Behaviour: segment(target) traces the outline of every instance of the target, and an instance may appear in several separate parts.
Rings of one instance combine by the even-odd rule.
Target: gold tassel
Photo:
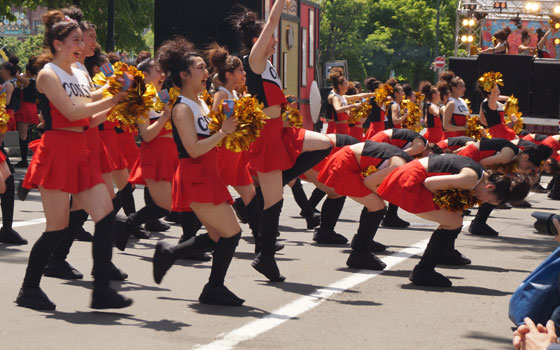
[[[362,176],[365,178],[372,174],[378,170],[374,165],[369,165],[368,168],[361,172]]]
[[[375,95],[375,102],[379,104],[388,104],[389,101],[388,98],[393,92],[393,88],[388,84],[382,84],[374,91]]]
[[[511,95],[508,99],[504,107],[504,119],[507,124],[512,124],[512,128],[517,135],[522,131],[523,127],[523,123],[522,112],[519,111],[518,99]]]
[[[480,77],[478,81],[480,86],[487,92],[491,92],[491,91],[495,86],[496,84],[500,86],[504,86],[503,79],[502,80],[503,76],[500,72],[495,72],[492,71],[484,73],[482,77]]]
[[[211,95],[206,89],[205,91],[201,93],[201,98],[207,105],[211,110],[213,106],[213,95]]]
[[[409,111],[406,119],[402,123],[403,127],[419,133],[423,128],[422,123],[421,125],[422,112],[418,105],[414,102],[410,100],[406,99],[401,102],[401,114],[405,108]]]
[[[301,113],[297,107],[295,107],[295,103],[293,104],[289,103],[282,108],[282,117],[283,121],[288,120],[290,127],[301,128],[303,127],[303,117]],[[287,98],[288,99],[296,100],[295,96],[292,95],[288,95]]]
[[[354,124],[359,123],[361,119],[366,118],[368,117],[371,111],[372,107],[370,103],[366,100],[365,99],[362,103],[358,105],[350,111],[350,117],[348,121],[349,124]]]
[[[8,130],[8,126],[11,115],[7,113],[6,106],[6,101],[7,97],[5,92],[0,95],[0,133],[6,133]]]
[[[473,191],[469,190],[455,189],[450,190],[445,190],[437,191],[433,196],[433,200],[436,206],[441,209],[448,210],[456,212],[461,213],[479,203],[478,197],[475,197]]]

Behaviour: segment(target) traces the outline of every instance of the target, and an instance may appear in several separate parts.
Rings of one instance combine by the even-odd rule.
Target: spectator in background
[[[357,91],[356,94],[359,94],[363,92],[363,88],[361,83],[357,81],[354,81],[353,83],[356,90]]]
[[[521,34],[521,38],[522,42],[519,46],[518,49],[518,54],[521,55],[533,55],[536,48],[537,47],[532,47],[530,46],[531,38],[527,29],[524,29]]]
[[[543,29],[541,28],[536,29],[538,41],[536,49],[537,49],[537,57],[540,58],[551,58],[551,55],[549,51],[546,46],[546,41],[548,40],[548,36],[551,34],[552,30],[552,28],[551,28],[545,33]]]
[[[139,52],[136,58],[136,64],[137,66],[142,62],[150,58],[152,58],[151,52],[145,51],[144,50]]]
[[[511,33],[511,29],[509,27],[505,27],[505,28],[495,33],[494,34],[495,41],[493,46],[487,49],[481,51],[478,53],[504,54],[509,54],[509,46],[507,41],[508,37]]]

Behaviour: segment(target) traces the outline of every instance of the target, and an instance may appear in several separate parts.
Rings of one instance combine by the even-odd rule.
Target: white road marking
[[[12,226],[15,227],[22,227],[46,223],[46,219],[44,218],[39,218],[35,219],[25,221],[15,222],[14,222]]]
[[[221,338],[205,345],[196,345],[195,349],[212,350],[221,350],[232,349],[240,343],[254,338],[314,308],[327,299],[336,294],[342,293],[351,288],[382,274],[384,271],[359,270],[359,271],[348,276],[326,287],[315,290],[313,293],[302,297],[278,309],[273,311],[268,315],[256,320],[228,333],[218,336]],[[423,252],[427,244],[428,239],[417,242],[413,245],[398,252],[382,259],[387,265],[386,271],[412,256]]]

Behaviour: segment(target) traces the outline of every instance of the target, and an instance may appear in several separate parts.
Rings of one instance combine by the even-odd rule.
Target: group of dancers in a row
[[[290,185],[310,229],[318,225],[313,240],[323,244],[344,244],[348,240],[334,230],[347,196],[364,206],[346,263],[349,268],[381,270],[386,266],[375,254],[387,248],[373,239],[380,224],[402,227],[404,222],[396,216],[398,207],[439,225],[432,235],[425,252],[409,278],[414,284],[447,287],[452,283],[434,269],[440,263],[463,265],[471,262],[455,249],[455,241],[462,228],[463,213],[436,206],[433,197],[436,192],[455,189],[469,191],[489,211],[503,202],[522,199],[528,194],[528,183],[517,174],[542,171],[556,171],[550,157],[560,150],[558,136],[552,136],[555,148],[539,145],[536,134],[528,141],[514,137],[476,140],[463,136],[468,109],[461,97],[466,87],[460,77],[448,74],[439,88],[423,85],[428,135],[397,127],[404,118],[399,104],[404,89],[394,80],[391,104],[375,103],[376,79],[367,80],[370,92],[357,98],[345,95],[346,79],[333,76],[332,115],[335,130],[323,134],[291,126],[281,118],[287,102],[277,73],[268,59],[275,51],[277,42],[274,33],[280,21],[284,0],[277,0],[265,24],[254,13],[246,9],[232,17],[232,23],[247,53],[240,59],[215,44],[202,54],[184,38],[174,38],[160,45],[154,58],[138,59],[137,66],[147,82],[155,85],[157,90],[175,88],[180,92],[175,103],[159,112],[151,111],[147,122],[137,124],[142,143],[129,169],[124,146],[119,146],[115,122],[107,122],[107,113],[125,97],[126,90],[103,99],[104,86],[96,86],[91,78],[107,63],[107,57],[97,50],[95,27],[84,20],[78,8],[49,11],[44,17],[46,53],[38,59],[37,93],[45,130],[40,140],[32,145],[34,152],[22,188],[39,188],[46,218],[46,230],[32,247],[22,287],[15,302],[20,306],[36,309],[55,309],[55,305],[40,288],[41,275],[79,279],[84,276],[65,260],[88,215],[96,223],[92,241],[94,287],[91,308],[125,308],[133,302],[110,287],[110,280],[123,280],[127,275],[111,263],[112,246],[124,251],[131,235],[141,238],[149,237],[141,225],[149,223],[164,230],[159,220],[173,211],[180,213],[183,235],[177,245],[157,242],[153,259],[153,277],[157,284],[180,257],[203,259],[212,251],[212,266],[209,279],[198,299],[203,303],[237,306],[245,302],[223,284],[242,232],[235,214],[247,221],[254,237],[256,256],[251,266],[273,283],[285,281],[274,255],[283,246],[277,243],[284,185]],[[237,118],[224,119],[218,131],[210,132],[210,110],[219,110],[224,100],[236,100],[246,84],[247,92],[259,100],[268,119],[248,151],[234,152],[217,145],[238,129]],[[370,97],[373,106],[366,135],[354,137],[340,131],[345,113],[352,111],[347,102]],[[496,117],[503,122],[493,89],[484,119],[491,129]],[[145,206],[136,212],[132,192],[135,185],[145,185]],[[207,60],[213,73],[214,97],[210,107],[201,97],[209,81]],[[299,178],[306,179],[318,188],[307,201]],[[232,186],[240,195],[234,210],[228,186]],[[325,196],[318,221],[313,208]],[[122,206],[127,218],[115,216]],[[485,218],[480,233],[487,233]],[[207,232],[198,234],[203,224]]]

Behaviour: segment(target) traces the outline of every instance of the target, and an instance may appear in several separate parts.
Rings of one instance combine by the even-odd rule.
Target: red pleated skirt
[[[440,209],[433,203],[433,194],[424,185],[424,181],[429,175],[418,159],[394,169],[383,181],[380,185],[377,190],[378,195],[385,200],[411,213],[423,213]]]
[[[130,171],[138,158],[140,153],[140,150],[137,144],[135,139],[136,133],[131,133],[126,131],[122,133],[117,133],[117,143],[123,155],[126,167]]]
[[[101,139],[113,161],[114,165],[114,170],[121,170],[127,168],[126,164],[126,160],[122,151],[118,144],[116,131],[113,129],[106,130],[100,130],[99,134],[100,134]]]
[[[129,178],[129,182],[133,184],[146,184],[145,179],[157,181],[165,181],[172,182],[179,162],[178,154],[176,145],[173,139],[168,137],[156,137],[150,143],[142,142],[140,149],[140,154],[132,168]]]
[[[503,138],[511,141],[511,140],[515,139],[516,135],[515,131],[509,128],[505,125],[503,124],[499,124],[489,128],[490,134],[491,134],[493,138]]]
[[[15,114],[15,121],[20,122],[32,124],[39,124],[38,111],[37,105],[35,103],[22,101],[20,108]]]
[[[217,156],[218,169],[222,178],[227,185],[232,186],[246,186],[252,184],[253,180],[249,171],[247,156],[247,152],[233,152],[223,147],[218,149]]]
[[[349,125],[346,123],[336,123],[335,126],[335,132],[338,134],[342,134],[351,135]]]
[[[35,150],[22,186],[29,189],[41,186],[47,189],[56,190],[74,194],[81,192],[103,182],[101,176],[101,172],[96,162],[90,158],[90,152],[87,148],[87,140],[84,133],[61,130],[51,130],[44,133]]]
[[[361,173],[360,167],[353,152],[349,146],[345,146],[337,152],[332,155],[321,170],[318,176],[318,181],[334,189],[337,194],[345,196],[358,197],[365,197],[373,192],[364,185],[364,178]]]
[[[110,173],[112,171],[116,169],[116,165],[110,154],[102,141],[97,127],[92,127],[84,131],[87,141],[87,147],[90,152],[90,157],[92,161],[96,163],[100,170],[102,174]]]
[[[444,138],[444,133],[441,127],[435,127],[431,128],[427,128],[426,132],[423,136],[431,143],[437,143],[443,140]]]
[[[371,122],[365,136],[365,139],[369,139],[374,136],[379,132],[385,130],[385,123],[384,121],[381,121],[377,122]]]
[[[10,116],[7,126],[7,131],[15,131],[17,130],[15,117],[14,115],[14,111],[11,109],[7,109],[6,111]]]
[[[213,149],[200,157],[196,158],[185,158],[179,159],[179,163],[173,179],[172,188],[172,210],[180,212],[189,211],[191,203],[212,203],[216,205],[226,202],[232,203],[232,198],[225,183],[222,179],[220,175],[216,160],[217,149]]]
[[[356,125],[349,128],[350,130],[350,136],[354,137],[355,138],[360,142],[364,142],[364,132],[361,124],[357,125]]]
[[[250,167],[256,171],[264,173],[279,170],[283,171],[292,167],[295,161],[302,151],[305,134],[305,129],[288,127],[284,128],[282,118],[266,119],[266,123],[261,131],[261,135],[256,141],[252,143],[249,158]]]
[[[333,121],[329,121],[328,124],[326,134],[332,134],[336,132],[336,123]]]

